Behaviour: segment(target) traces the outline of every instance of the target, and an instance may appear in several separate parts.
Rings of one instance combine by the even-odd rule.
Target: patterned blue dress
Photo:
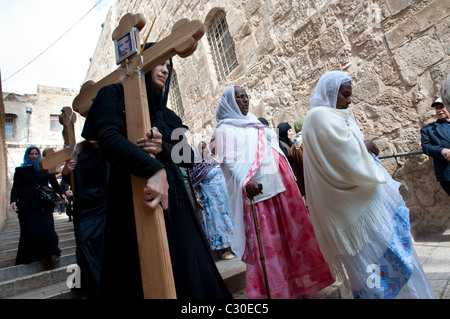
[[[342,259],[350,279],[350,283],[354,299],[391,299],[395,298],[406,299],[434,299],[435,295],[424,273],[411,241],[409,211],[404,202],[402,201],[393,207],[394,211],[392,222],[379,232],[375,239],[369,243],[355,256],[345,255]],[[375,161],[383,171],[388,183],[394,184],[396,183],[382,166],[375,156]],[[379,186],[377,193],[379,199],[383,198],[383,186]],[[382,244],[389,235],[393,234],[388,246]]]
[[[201,211],[202,213],[202,224],[210,244],[212,250],[218,250],[230,247],[233,233],[233,223],[231,215],[231,211],[225,180],[221,169],[218,165],[209,171],[195,189],[200,200],[204,203],[205,209]]]

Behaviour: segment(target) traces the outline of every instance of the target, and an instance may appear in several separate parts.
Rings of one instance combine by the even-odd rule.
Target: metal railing
[[[399,153],[395,153],[388,155],[386,155],[378,156],[379,159],[383,159],[390,158],[395,157],[393,158],[408,156],[415,155],[419,155],[424,154],[422,150],[416,150],[418,151],[414,151]]]

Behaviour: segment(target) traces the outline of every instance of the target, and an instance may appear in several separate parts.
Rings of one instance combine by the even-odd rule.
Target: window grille
[[[209,27],[207,36],[209,44],[212,48],[213,58],[219,80],[221,80],[235,69],[238,63],[236,58],[234,42],[229,32],[225,14],[225,11],[218,11],[214,16]]]
[[[10,137],[14,137],[15,129],[15,116],[11,116],[5,115],[5,136]]]
[[[177,76],[175,70],[172,70],[171,80],[170,87],[169,96],[170,104],[172,109],[178,116],[182,118],[184,115],[184,109],[183,105],[179,86]]]
[[[50,115],[50,130],[53,131],[61,131],[61,125],[59,121],[59,115]]]

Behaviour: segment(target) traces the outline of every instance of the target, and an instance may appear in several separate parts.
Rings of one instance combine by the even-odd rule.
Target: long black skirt
[[[58,243],[59,239],[54,227],[53,210],[42,210],[44,211],[32,212],[19,212],[20,237],[15,265],[26,264],[44,259],[48,260],[52,254],[59,257],[61,251],[58,247]]]

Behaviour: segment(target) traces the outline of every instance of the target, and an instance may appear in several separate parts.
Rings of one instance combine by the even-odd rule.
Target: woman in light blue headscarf
[[[14,179],[10,199],[10,210],[17,213],[21,230],[18,249],[16,259],[16,265],[21,264],[27,264],[35,261],[46,260],[53,264],[57,263],[61,252],[58,246],[58,237],[55,231],[53,218],[54,204],[42,199],[38,190],[38,187],[46,186],[50,183],[53,189],[63,198],[65,198],[63,191],[58,183],[54,174],[48,174],[44,171],[40,169],[38,165],[41,153],[38,147],[34,146],[29,146],[25,152],[23,164],[15,169]]]

